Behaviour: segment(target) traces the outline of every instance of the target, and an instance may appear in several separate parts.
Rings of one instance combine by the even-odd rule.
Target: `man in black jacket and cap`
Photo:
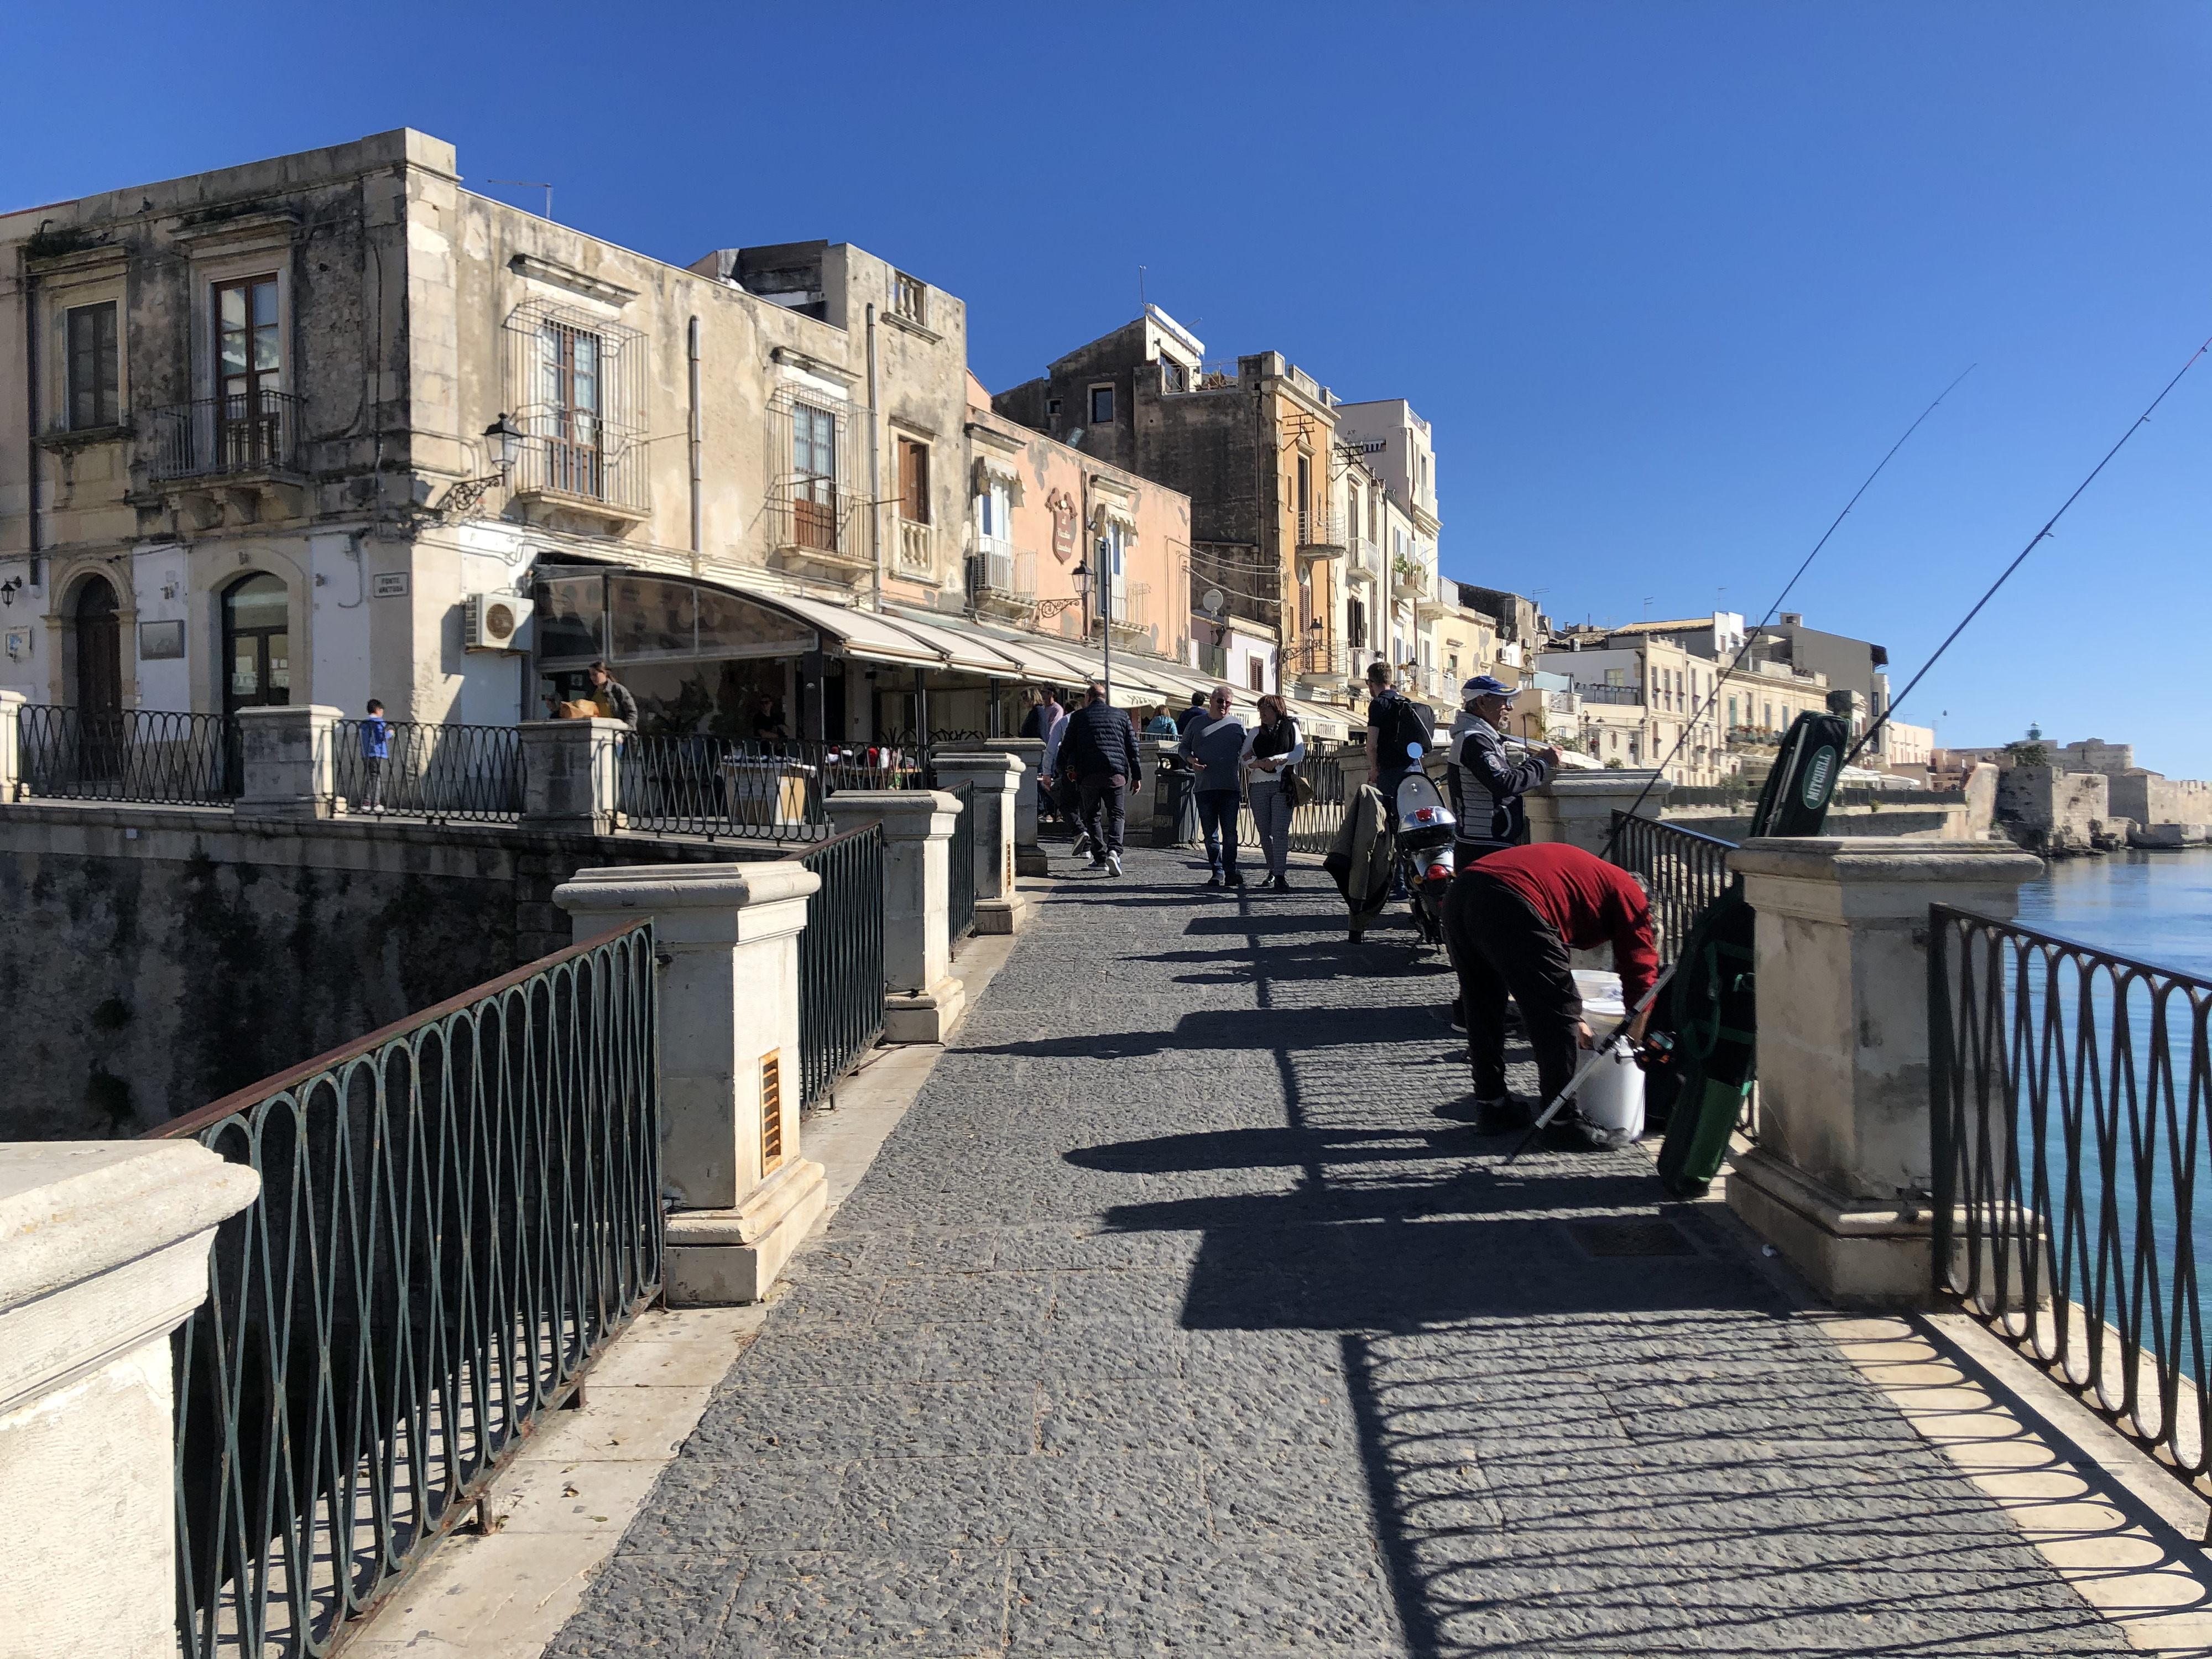
[[[1055,762],[1059,771],[1077,780],[1080,823],[1091,848],[1091,868],[1104,868],[1115,876],[1121,875],[1126,817],[1126,790],[1142,782],[1136,733],[1127,714],[1111,706],[1103,684],[1090,684],[1085,705],[1069,715]]]

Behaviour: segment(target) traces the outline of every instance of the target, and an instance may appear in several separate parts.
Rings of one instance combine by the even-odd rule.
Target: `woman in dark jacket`
[[[1243,747],[1243,761],[1250,805],[1258,840],[1268,873],[1267,884],[1277,892],[1287,892],[1286,862],[1293,807],[1291,769],[1305,757],[1305,744],[1296,720],[1288,716],[1284,698],[1270,693],[1258,698],[1260,726],[1247,733]]]

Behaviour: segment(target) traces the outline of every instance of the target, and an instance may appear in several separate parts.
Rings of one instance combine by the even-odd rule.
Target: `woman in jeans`
[[[1288,715],[1283,697],[1270,693],[1257,699],[1261,724],[1246,736],[1243,754],[1250,807],[1268,875],[1266,884],[1279,893],[1290,891],[1285,872],[1293,805],[1290,769],[1305,757],[1305,744],[1296,721]]]

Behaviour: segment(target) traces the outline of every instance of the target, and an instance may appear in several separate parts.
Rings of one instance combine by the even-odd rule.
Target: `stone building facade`
[[[1012,684],[1036,667],[968,626],[973,485],[963,304],[859,247],[822,242],[718,250],[683,266],[629,250],[465,190],[452,145],[404,130],[328,149],[0,216],[0,684],[42,703],[216,712],[273,701],[359,707],[374,695],[398,719],[507,724],[577,689],[590,657],[607,655],[663,726],[749,733],[757,717],[798,733],[863,737],[887,717],[866,678],[933,677],[945,697]],[[524,620],[514,634],[486,634],[484,602],[507,594]]]

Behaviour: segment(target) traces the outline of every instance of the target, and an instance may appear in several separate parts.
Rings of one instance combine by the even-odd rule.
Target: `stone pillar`
[[[1044,746],[1042,738],[988,738],[981,745],[983,750],[1016,755],[1025,765],[1016,803],[1014,836],[1017,874],[1026,876],[1042,876],[1048,873],[1048,862],[1039,841],[1039,787]]]
[[[1650,788],[1641,806],[1634,806],[1637,817],[1657,819],[1673,785],[1654,769],[1565,769],[1524,797],[1532,842],[1565,842],[1601,855],[1611,833],[1613,811],[1629,811],[1649,782]]]
[[[52,1141],[0,1146],[0,1650],[45,1659],[173,1659],[177,1650],[173,1413],[170,1334],[205,1298],[215,1227],[255,1200],[259,1176],[191,1141]]]
[[[525,772],[525,805],[520,823],[526,828],[593,834],[607,834],[616,827],[618,798],[617,745],[628,729],[618,720],[595,718],[525,722],[520,727]]]
[[[964,783],[972,784],[975,823],[975,931],[979,934],[1013,933],[1026,919],[1029,901],[1018,892],[1016,883],[1016,828],[1018,799],[1027,769],[1018,756],[1002,753],[939,754],[934,759],[939,784],[947,791]]]
[[[650,916],[661,968],[659,1017],[664,1187],[681,1206],[668,1219],[667,1297],[672,1305],[720,1305],[759,1300],[827,1205],[823,1167],[799,1154],[802,1069],[798,1005],[798,938],[819,878],[793,859],[735,864],[604,867],[581,871],[554,891],[554,902],[571,915],[577,939]]]
[[[1735,1160],[1725,1189],[1729,1205],[1799,1268],[1825,1296],[1844,1306],[1893,1307],[1927,1303],[1932,1291],[1929,1195],[1933,1187],[1926,943],[1929,905],[1941,902],[2003,919],[2014,915],[2018,884],[2039,874],[2041,862],[2004,844],[1917,837],[1755,838],[1729,858],[1755,912],[1759,1096],[1759,1146]]]
[[[0,805],[23,799],[20,731],[20,711],[27,700],[23,693],[0,690]]]
[[[884,836],[885,1042],[945,1042],[964,1010],[964,986],[950,974],[948,850],[957,805],[951,795],[930,791],[839,792],[829,799],[833,827],[840,835],[870,823],[881,823]]]
[[[336,812],[334,750],[337,722],[343,717],[343,710],[327,705],[246,708],[237,711],[243,764],[243,789],[234,807],[237,814],[257,818],[326,819]]]

